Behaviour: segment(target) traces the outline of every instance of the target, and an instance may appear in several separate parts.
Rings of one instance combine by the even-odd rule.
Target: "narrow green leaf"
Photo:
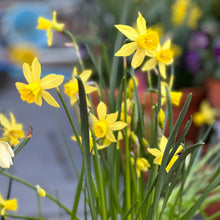
[[[78,80],[79,96],[80,115],[81,123],[81,131],[82,145],[82,149],[83,161],[85,169],[85,175],[86,185],[88,192],[89,203],[92,217],[94,220],[97,219],[97,212],[95,204],[95,199],[93,187],[92,175],[90,159],[91,155],[90,151],[89,138],[89,129],[88,116],[86,99],[85,95],[85,91],[82,80],[81,81],[80,77],[76,76],[77,80]]]
[[[77,219],[76,218],[76,214],[79,202],[80,196],[80,195],[82,191],[83,186],[82,186],[84,174],[84,165],[82,165],[82,168],[80,176],[78,180],[78,182],[75,195],[74,194],[74,199],[73,208],[71,214],[71,220]]]

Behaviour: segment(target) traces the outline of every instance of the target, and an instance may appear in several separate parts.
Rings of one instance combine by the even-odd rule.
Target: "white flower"
[[[14,157],[14,152],[10,145],[6,142],[4,141],[0,141],[0,167],[5,168],[9,168],[12,164],[13,166],[12,157]]]

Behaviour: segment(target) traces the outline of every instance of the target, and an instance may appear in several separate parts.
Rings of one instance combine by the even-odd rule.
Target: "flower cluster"
[[[97,83],[89,80],[93,72],[91,67],[85,68],[74,36],[68,31],[64,29],[64,24],[56,22],[56,14],[54,10],[52,21],[39,17],[37,29],[47,30],[48,46],[52,45],[53,30],[61,32],[71,38],[76,51],[81,69],[79,70],[77,65],[73,68],[71,80],[65,81],[64,75],[48,74],[41,79],[41,65],[36,56],[31,64],[23,63],[23,73],[27,83],[17,82],[15,84],[22,101],[40,106],[45,102],[53,107],[59,108],[61,104],[46,90],[55,89],[68,118],[74,134],[70,138],[77,142],[83,159],[83,164],[79,177],[72,210],[70,210],[50,195],[38,185],[34,186],[4,171],[13,164],[12,158],[22,149],[31,135],[25,135],[21,124],[17,124],[14,116],[11,112],[9,121],[3,113],[0,114],[0,122],[3,132],[3,136],[0,140],[0,168],[0,173],[22,183],[36,191],[39,204],[40,219],[43,219],[40,206],[39,197],[46,197],[60,206],[73,219],[79,219],[77,216],[80,194],[84,193],[85,206],[89,206],[92,219],[122,219],[179,219],[183,220],[192,218],[196,215],[204,197],[220,184],[220,170],[217,166],[208,178],[203,178],[199,181],[208,179],[209,188],[200,188],[195,194],[196,201],[190,207],[182,205],[185,192],[191,191],[186,178],[189,182],[196,173],[194,167],[195,158],[199,157],[197,149],[202,146],[205,138],[193,145],[187,146],[186,137],[191,121],[187,122],[181,136],[177,138],[177,133],[189,106],[191,95],[189,95],[174,125],[172,117],[172,105],[178,108],[181,102],[182,92],[172,90],[175,74],[167,72],[167,66],[172,65],[174,60],[174,54],[171,48],[171,40],[167,39],[163,44],[160,43],[159,34],[155,29],[147,28],[146,21],[139,11],[135,28],[122,24],[114,26],[129,39],[114,55],[124,57],[124,73],[120,81],[120,88],[116,89],[117,83],[115,79],[119,70],[113,69],[111,73],[110,88],[103,81],[100,68],[95,69],[101,73]],[[193,115],[194,122],[198,124],[203,123],[211,124],[216,113],[205,101],[201,106],[200,111]],[[8,210],[17,211],[17,199],[4,200],[0,193],[0,215],[6,217],[11,215],[5,212]],[[142,83],[134,71],[143,64],[141,74],[147,76],[147,87],[140,91],[137,87]],[[74,107],[80,127],[78,132],[69,109]],[[149,106],[142,99],[138,94],[142,92],[151,99]],[[186,9],[188,1],[178,0],[181,10]],[[67,105],[59,88],[61,86],[64,93],[70,100],[70,106]],[[131,64],[127,65],[126,57],[134,53]],[[150,106],[150,123],[147,123],[147,115],[145,110]],[[145,172],[149,173],[149,179],[145,185]],[[199,15],[197,5],[191,9],[197,11],[197,18]],[[152,76],[157,78],[155,86],[152,82]],[[31,219],[25,216],[15,216],[19,218]],[[91,168],[91,159],[94,167],[94,173]],[[181,17],[177,17],[179,23],[185,15]],[[96,59],[91,55],[94,64]],[[190,10],[189,17],[193,19]],[[200,208],[203,213],[204,208]]]
[[[132,59],[131,64],[133,68],[138,68],[144,61],[146,55],[151,58],[143,65],[142,69],[144,71],[148,71],[154,68],[158,63],[159,70],[162,77],[166,80],[166,65],[172,64],[173,60],[173,53],[170,48],[171,44],[170,40],[166,41],[161,47],[159,40],[159,36],[157,32],[147,28],[146,21],[143,17],[140,11],[138,16],[136,24],[136,28],[131,27],[127,25],[115,25],[116,28],[128,38],[131,42],[124,44],[120,50],[116,52],[115,56],[127,56],[131,55],[135,51],[136,51]]]

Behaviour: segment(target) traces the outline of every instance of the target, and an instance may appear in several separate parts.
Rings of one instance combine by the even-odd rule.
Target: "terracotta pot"
[[[220,93],[220,80],[215,79],[213,78],[209,78],[207,81],[207,85],[206,83],[207,89],[206,88],[207,92],[207,97],[209,101],[212,106],[220,109],[220,101],[219,97]]]
[[[199,106],[201,102],[205,97],[205,89],[202,87],[192,87],[188,88],[185,88],[181,89],[182,93],[183,93],[180,104],[177,108],[177,106],[173,106],[172,110],[173,112],[173,123],[175,123],[178,117],[187,98],[190,93],[192,93],[192,97],[188,110],[179,130],[177,137],[179,137],[183,131],[186,123],[190,118],[193,113],[199,110]],[[151,100],[150,95],[148,92],[145,96],[143,91],[139,91],[138,94],[140,103],[145,105],[145,112],[150,118],[152,117],[151,108]],[[194,142],[197,140],[199,128],[197,127],[192,123],[190,128],[189,131],[186,136],[186,140],[190,142]],[[99,101],[98,100],[98,96],[97,92],[91,93],[94,106],[97,106]],[[153,96],[153,103],[156,103],[158,98],[156,93],[153,93],[152,98]],[[165,135],[169,137],[169,128],[167,127],[165,131]],[[104,98],[104,102],[108,105],[106,95],[105,93],[103,94]],[[117,98],[118,92],[116,89],[115,94],[116,100]]]

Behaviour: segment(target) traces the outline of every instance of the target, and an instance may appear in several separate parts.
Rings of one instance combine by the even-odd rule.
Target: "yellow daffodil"
[[[74,77],[78,75],[77,70],[77,68],[74,68],[73,70],[72,79],[64,85],[64,93],[68,95],[70,97],[70,101],[71,105],[74,105],[79,99],[78,82],[76,78]],[[86,95],[87,94],[89,94],[97,90],[97,88],[93,86],[87,85],[86,83],[87,81],[90,77],[92,73],[92,71],[90,70],[84,70],[79,76],[81,79],[84,85]],[[86,96],[87,100],[87,105],[90,106],[90,103],[87,97]]]
[[[182,95],[182,92],[174,91],[170,90],[172,89],[172,87],[174,79],[173,75],[171,75],[169,84],[168,84],[165,82],[161,82],[161,92],[162,100],[161,98],[162,106],[166,101],[167,100],[166,87],[167,87],[170,94],[171,102],[173,104],[176,106],[179,106]]]
[[[170,48],[171,44],[171,41],[169,40],[167,40],[162,46],[159,44],[157,49],[155,57],[149,59],[144,65],[142,69],[142,71],[148,71],[154,68],[158,63],[159,70],[161,75],[165,80],[166,78],[166,65],[169,65],[173,63],[173,53]]]
[[[163,156],[165,151],[165,150],[168,140],[165,136],[162,136],[162,137],[159,143],[159,149],[155,148],[148,148],[148,152],[154,156],[155,156],[154,163],[155,164],[161,165]],[[170,169],[178,158],[178,155],[177,154],[182,151],[183,148],[182,145],[180,145],[174,155],[171,159],[169,163],[166,168],[166,170],[168,173]]]
[[[118,131],[123,129],[127,124],[121,121],[116,121],[118,117],[118,112],[109,114],[107,116],[107,109],[106,105],[102,102],[100,102],[97,107],[98,120],[93,114],[92,117],[93,117],[94,129],[95,136],[98,138],[105,138],[111,142],[117,142],[117,141],[113,133],[113,131]]]
[[[53,14],[52,21],[46,19],[41,17],[38,18],[38,24],[37,29],[47,30],[48,44],[48,46],[51,46],[52,45],[53,35],[52,30],[62,31],[64,27],[64,24],[62,23],[58,23],[56,19],[57,13],[56,11],[53,11]]]
[[[139,15],[137,19],[137,27],[136,29],[127,25],[115,25],[116,28],[130,40],[131,40],[131,42],[124,44],[121,48],[121,49],[116,52],[115,56],[129,56],[135,51],[136,51],[132,59],[132,60],[131,64],[133,68],[139,67],[143,62],[146,54],[152,56],[155,52],[158,46],[159,42],[159,37],[157,32],[151,30],[147,30],[146,21],[143,17],[139,11]]]
[[[45,197],[46,195],[46,191],[39,186],[41,185],[36,185],[36,189],[38,194],[42,197]]]
[[[10,115],[11,121],[8,120],[2,112],[0,115],[0,127],[1,125],[4,132],[3,133],[3,137],[1,138],[0,139],[1,140],[8,142],[10,141],[10,145],[12,146],[16,146],[19,142],[19,139],[22,139],[24,136],[23,125],[21,124],[16,123],[16,120],[13,114],[14,113],[10,113]]]
[[[0,215],[3,216],[5,215],[7,210],[16,211],[17,211],[17,199],[13,199],[5,200],[4,199],[0,193]]]
[[[171,20],[173,24],[173,25],[178,26],[182,25],[185,21],[189,28],[195,29],[197,26],[199,18],[202,16],[202,12],[199,6],[195,2],[191,2],[191,0],[176,0],[171,9]]]
[[[21,96],[22,100],[27,102],[28,103],[34,103],[40,106],[42,105],[42,98],[50,105],[54,106],[55,107],[59,107],[59,105],[56,101],[50,94],[50,93],[46,91],[46,89],[50,89],[58,87],[63,82],[64,78],[62,75],[50,74],[46,76],[41,79],[41,66],[37,58],[35,58],[32,63],[31,67],[26,63],[23,64],[23,70],[24,76],[28,83],[29,84],[25,84],[20,82],[16,82],[16,87],[18,90]]]
[[[14,157],[14,152],[12,148],[8,143],[4,141],[0,141],[0,167],[5,168],[3,169],[10,168],[11,165],[13,165],[12,157]]]
[[[216,112],[215,109],[212,108],[207,100],[205,100],[200,104],[199,111],[194,113],[193,116],[193,121],[196,126],[200,126],[204,124],[211,125],[214,121],[216,116]]]
[[[148,169],[150,166],[149,161],[148,163],[147,159],[143,158],[139,157],[141,158],[137,158],[136,163],[136,172],[139,179],[141,175],[141,171],[145,172],[149,170]],[[133,157],[131,157],[131,161],[133,165],[135,162]]]

